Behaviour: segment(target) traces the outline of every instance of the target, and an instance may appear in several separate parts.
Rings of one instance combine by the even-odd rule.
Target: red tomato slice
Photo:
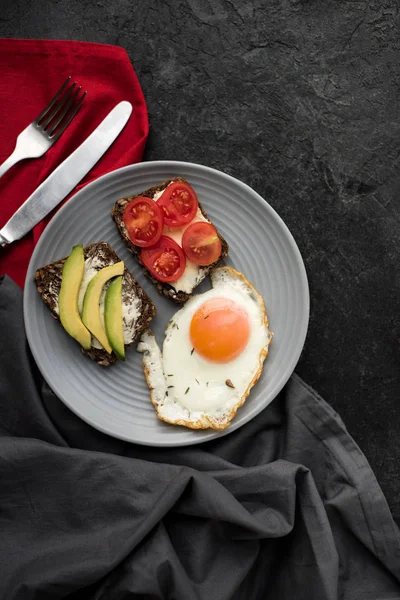
[[[142,249],[140,256],[144,265],[156,279],[162,282],[173,282],[178,280],[184,272],[186,265],[186,259],[182,249],[175,241],[167,236],[161,236],[157,243],[151,247]]]
[[[185,183],[181,182],[176,182],[169,185],[158,200],[158,204],[164,212],[164,225],[173,228],[188,224],[193,220],[196,214],[198,206],[198,200],[195,192],[192,187]]]
[[[206,266],[215,262],[221,254],[221,242],[214,227],[211,223],[199,221],[192,224],[185,230],[182,239],[182,247],[188,259],[194,263],[201,266]]]
[[[125,207],[123,215],[123,220],[126,226],[128,235],[131,241],[136,245],[140,247],[147,247],[155,244],[160,238],[163,230],[164,222],[163,212],[156,202],[150,198],[141,196],[134,199]]]

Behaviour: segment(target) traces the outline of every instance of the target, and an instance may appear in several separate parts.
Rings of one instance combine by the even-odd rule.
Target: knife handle
[[[0,247],[5,247],[9,245],[9,243],[1,234],[0,232]]]

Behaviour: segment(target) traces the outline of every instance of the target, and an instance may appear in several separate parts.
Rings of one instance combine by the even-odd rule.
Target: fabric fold
[[[338,414],[294,374],[274,402],[248,424],[226,436],[206,444],[184,448],[158,448],[142,447],[113,439],[91,428],[68,410],[46,385],[32,360],[24,333],[21,290],[6,276],[0,282],[0,328],[5,343],[0,350],[0,596],[11,600],[23,598],[56,598],[105,600],[109,598],[240,599],[324,600],[391,599],[400,598],[400,535],[385,499],[365,457],[346,430]]]

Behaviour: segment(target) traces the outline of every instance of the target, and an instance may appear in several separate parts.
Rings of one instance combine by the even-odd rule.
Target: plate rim
[[[182,447],[196,445],[215,440],[230,434],[248,423],[271,404],[282,390],[292,375],[295,369],[305,345],[308,331],[310,315],[310,297],[307,273],[301,253],[292,233],[277,211],[255,190],[248,184],[225,172],[207,165],[188,161],[163,159],[159,160],[144,161],[112,170],[90,181],[82,188],[77,191],[64,205],[59,208],[46,226],[37,242],[29,262],[23,289],[23,316],[26,335],[31,352],[38,368],[47,384],[60,401],[70,410],[83,421],[104,434],[130,443],[150,447]],[[300,275],[301,290],[305,300],[302,307],[301,316],[301,343],[292,359],[270,393],[272,396],[268,403],[259,407],[242,422],[235,425],[235,419],[224,431],[206,430],[198,430],[203,434],[202,439],[179,442],[165,442],[135,440],[121,434],[112,433],[100,424],[81,414],[62,394],[54,392],[43,371],[38,356],[28,318],[28,302],[29,286],[33,281],[32,276],[38,267],[34,267],[36,257],[39,253],[49,227],[61,220],[65,211],[70,209],[71,203],[79,202],[80,197],[86,193],[88,188],[92,188],[102,184],[106,180],[123,173],[150,169],[154,166],[169,169],[188,169],[192,168],[205,172],[210,172],[245,189],[252,195],[256,195],[268,212],[272,214],[286,234],[287,240],[296,260],[296,268]]]

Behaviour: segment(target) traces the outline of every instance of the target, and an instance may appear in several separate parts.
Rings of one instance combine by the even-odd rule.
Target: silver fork
[[[87,93],[86,91],[79,96],[82,86],[77,87],[76,81],[70,85],[71,77],[68,77],[61,87],[49,103],[33,122],[18,135],[15,148],[13,152],[0,167],[0,177],[10,169],[15,164],[21,160],[28,158],[34,158],[42,156],[58,139],[65,130],[77,113]]]

